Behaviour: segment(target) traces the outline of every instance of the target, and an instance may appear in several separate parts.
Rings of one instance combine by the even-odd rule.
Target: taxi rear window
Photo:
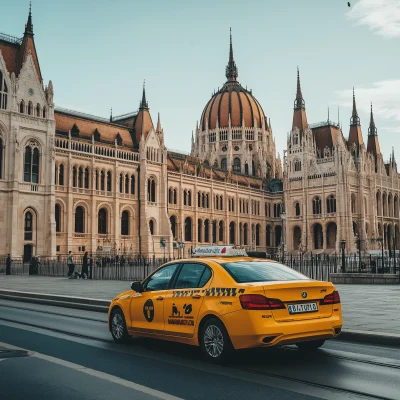
[[[281,264],[268,262],[264,262],[238,261],[239,262],[225,263],[220,264],[232,277],[237,283],[261,282],[276,281],[285,281],[306,280],[310,279],[292,269]]]

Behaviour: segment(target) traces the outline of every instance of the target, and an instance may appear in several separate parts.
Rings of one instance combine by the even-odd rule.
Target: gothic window
[[[209,196],[210,195],[206,194],[206,208],[209,208]]]
[[[7,109],[8,89],[7,85],[4,79],[3,78],[3,74],[1,70],[0,71],[0,109]]]
[[[128,194],[129,194],[129,177],[127,174],[125,177],[125,193]]]
[[[200,209],[201,205],[201,195],[199,191],[198,193],[198,206]]]
[[[85,170],[84,181],[84,185],[85,189],[89,189],[89,181],[90,171],[88,167]]]
[[[224,228],[223,221],[220,221],[219,224],[219,241],[222,242],[224,241]]]
[[[252,175],[255,176],[256,174],[256,172],[254,160],[252,160]]]
[[[256,246],[260,246],[260,228],[261,228],[259,224],[257,224],[256,227]]]
[[[116,137],[117,145],[121,146],[122,144],[122,138],[120,134],[118,133]]]
[[[295,172],[301,171],[301,161],[297,159],[296,158],[294,166]]]
[[[191,206],[192,204],[191,196],[191,192],[189,189],[188,194],[188,206]]]
[[[318,215],[321,214],[322,210],[321,209],[321,200],[318,196],[313,199],[313,213],[314,215]]]
[[[240,173],[241,171],[241,165],[240,158],[237,158],[237,156],[234,160],[233,171],[237,173]]]
[[[101,136],[100,133],[97,128],[96,128],[93,134],[94,138],[95,141],[99,141],[101,140]]]
[[[24,240],[32,240],[33,238],[33,215],[29,210],[25,215],[24,234]]]
[[[171,231],[173,239],[174,238],[176,238],[176,218],[175,216],[171,216],[170,219]]]
[[[177,191],[175,188],[173,191],[173,204],[177,204]]]
[[[101,234],[107,234],[107,211],[105,208],[101,208],[98,213],[98,233]]]
[[[229,240],[230,244],[234,244],[235,242],[235,223],[233,222],[231,222],[229,226]]]
[[[39,117],[41,116],[40,111],[41,111],[40,108],[40,104],[37,104],[36,109],[36,116]]]
[[[60,222],[61,214],[60,206],[61,205],[57,204],[55,206],[55,216],[56,228],[56,232],[61,232]]]
[[[73,187],[77,187],[77,171],[76,167],[73,167],[73,174],[72,185]]]
[[[220,205],[219,209],[222,210],[223,210],[223,197],[221,194],[220,199]]]
[[[202,243],[202,220],[200,219],[198,219],[197,226],[197,241],[200,243]]]
[[[293,137],[293,145],[297,146],[298,145],[299,137],[297,133],[295,133]]]
[[[336,199],[334,195],[332,193],[327,199],[327,213],[335,213],[336,211]]]
[[[353,193],[351,196],[351,211],[352,213],[356,213],[356,195]],[[387,197],[385,192],[383,195],[383,215],[386,216],[387,216],[387,205],[386,201]]]
[[[184,195],[183,200],[184,205],[187,205],[187,192],[185,189],[183,195]]]
[[[112,191],[112,176],[110,171],[108,171],[107,174],[107,191],[110,192]]]
[[[266,228],[266,246],[271,246],[271,227],[269,224]]]
[[[82,206],[78,206],[75,211],[75,232],[78,233],[84,233],[84,225],[85,211],[83,207]]]
[[[205,208],[205,195],[203,192],[201,195],[202,200],[201,207],[204,208]]]
[[[43,107],[43,111],[42,115],[43,113],[43,118],[47,118],[47,111],[46,107]]]
[[[25,113],[25,104],[23,100],[20,102],[20,108],[19,106],[20,113]]]
[[[295,205],[295,214],[296,216],[300,216],[301,215],[301,211],[299,202],[296,202]]]
[[[249,167],[247,161],[245,164],[245,174],[248,175],[249,173]]]
[[[38,184],[39,182],[39,149],[35,146],[32,151],[32,147],[28,145],[25,150],[24,171],[24,181],[33,183]]]
[[[104,191],[105,189],[105,175],[104,171],[101,171],[100,176],[100,190]]]
[[[156,201],[156,183],[154,178],[150,178],[149,180],[148,178],[148,188],[147,186],[148,201],[155,203]]]
[[[124,175],[120,174],[119,179],[119,189],[120,193],[123,193],[123,176]]]
[[[3,177],[3,171],[2,169],[3,165],[3,141],[1,137],[0,138],[0,179],[4,178]]]
[[[211,224],[212,230],[212,234],[211,243],[215,243],[217,240],[217,227],[216,222],[214,219]]]
[[[243,243],[244,245],[248,245],[248,225],[249,224],[245,223],[243,229]]]
[[[78,174],[78,186],[79,188],[83,188],[83,168],[81,167],[79,167]]]
[[[33,113],[33,106],[32,102],[29,101],[28,106],[28,115],[32,115]]]
[[[225,158],[224,157],[221,161],[221,169],[223,170],[227,170],[227,159]]]
[[[189,217],[188,216],[185,220],[185,241],[191,241],[192,239],[192,219]]]
[[[154,222],[155,221],[151,220],[149,222],[149,227],[151,235],[154,235]]]
[[[207,243],[209,242],[209,222],[207,219],[204,223],[204,242]]]
[[[121,221],[121,235],[129,235],[129,213],[128,211],[124,211],[122,212]]]
[[[64,184],[64,165],[62,164],[60,164],[58,174],[59,172],[58,181],[58,185],[59,185],[63,186]]]
[[[133,175],[131,175],[131,195],[134,195],[135,193],[135,176]]]

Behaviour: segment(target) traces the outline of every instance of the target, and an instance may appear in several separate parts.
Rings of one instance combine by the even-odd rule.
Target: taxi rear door
[[[205,290],[211,284],[212,271],[210,267],[203,263],[191,261],[183,263],[178,275],[174,281],[171,288],[167,293],[164,303],[164,313],[165,323],[164,334],[167,335],[186,337],[193,337],[198,320],[199,312],[205,296]]]

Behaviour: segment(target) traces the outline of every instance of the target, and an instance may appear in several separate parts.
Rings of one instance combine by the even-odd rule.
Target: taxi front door
[[[164,334],[167,335],[185,337],[192,337],[195,331],[195,328],[198,322],[198,317],[200,309],[204,299],[205,290],[210,284],[210,280],[212,273],[209,267],[201,263],[191,262],[183,264],[178,276],[175,282],[174,287],[169,290],[164,301],[164,313],[165,323]]]
[[[162,334],[164,330],[164,304],[168,289],[169,283],[179,264],[170,264],[158,270],[145,281],[144,286],[144,292],[140,293],[136,293],[132,299],[130,312],[131,314],[131,329],[132,333],[141,333]]]

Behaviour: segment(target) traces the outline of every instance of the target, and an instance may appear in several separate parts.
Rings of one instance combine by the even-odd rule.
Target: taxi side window
[[[182,267],[178,277],[174,286],[175,289],[194,288],[203,287],[207,282],[210,278],[212,274],[209,268],[202,264],[196,263],[185,263]]]
[[[151,291],[164,290],[168,289],[168,285],[177,268],[179,264],[172,264],[160,269],[151,276],[145,283],[144,287],[145,291]]]

